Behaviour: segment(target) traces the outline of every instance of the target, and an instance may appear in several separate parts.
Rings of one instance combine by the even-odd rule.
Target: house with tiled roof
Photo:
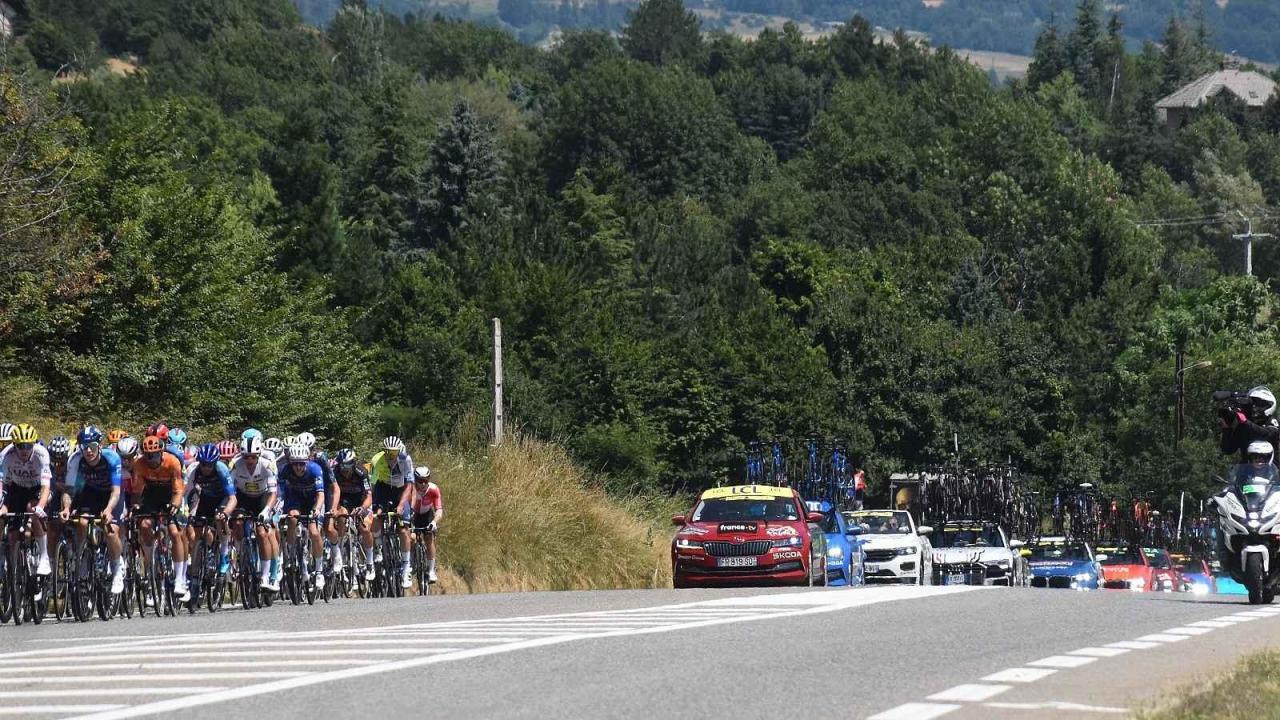
[[[1216,99],[1229,98],[1244,104],[1246,108],[1260,110],[1276,91],[1276,83],[1270,78],[1260,73],[1232,68],[1226,68],[1203,76],[1186,85],[1157,102],[1156,107],[1158,118],[1169,130],[1178,130],[1190,113]]]

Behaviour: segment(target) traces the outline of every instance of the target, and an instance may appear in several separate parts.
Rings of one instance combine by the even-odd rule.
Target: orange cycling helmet
[[[163,444],[160,438],[151,434],[143,440],[142,447],[142,451],[145,453],[151,453],[163,451]]]
[[[125,437],[129,437],[129,433],[122,429],[111,429],[106,436],[108,444],[115,444]]]

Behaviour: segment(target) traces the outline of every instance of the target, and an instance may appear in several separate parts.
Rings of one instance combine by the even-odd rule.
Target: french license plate
[[[753,556],[746,557],[726,557],[717,559],[717,567],[752,567],[758,565],[758,558]]]
[[[943,585],[965,585],[965,576],[962,574],[948,574],[943,579]]]
[[[868,573],[874,573],[880,571],[880,565],[876,563],[864,563],[864,571]]]

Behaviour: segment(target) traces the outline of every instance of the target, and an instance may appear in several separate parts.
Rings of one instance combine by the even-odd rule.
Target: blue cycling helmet
[[[242,441],[251,437],[263,438],[263,433],[255,428],[249,428],[244,431],[240,437]]]
[[[77,442],[79,446],[83,446],[102,442],[104,435],[100,429],[92,425],[87,425],[82,427],[77,436]]]
[[[187,438],[187,434],[181,429],[177,428],[173,428],[169,430],[168,438],[169,442],[181,445],[185,445]]]
[[[201,463],[209,464],[218,462],[220,458],[218,446],[214,443],[206,443],[200,447],[196,457],[197,461]]]
[[[354,464],[356,461],[356,455],[353,449],[349,448],[343,448],[336,454],[336,464],[345,466]]]

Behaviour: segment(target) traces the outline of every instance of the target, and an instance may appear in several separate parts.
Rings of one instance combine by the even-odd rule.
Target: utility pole
[[[1244,241],[1245,245],[1245,271],[1247,276],[1252,276],[1252,242],[1255,238],[1260,239],[1266,239],[1274,237],[1271,233],[1254,233],[1252,230],[1252,220],[1244,215],[1242,211],[1237,211],[1246,223],[1246,232],[1242,234],[1236,234],[1232,236],[1235,239]]]
[[[1175,356],[1175,435],[1173,449],[1177,451],[1184,432],[1184,384],[1183,379],[1185,358],[1183,350],[1179,346]]]
[[[502,445],[504,434],[503,419],[503,392],[502,339],[501,322],[499,318],[493,318],[494,366],[493,387],[493,445]]]
[[[1201,361],[1189,366],[1185,366],[1185,358],[1183,350],[1180,346],[1175,353],[1175,383],[1174,387],[1175,401],[1175,433],[1173,448],[1176,452],[1185,433],[1184,399],[1185,389],[1184,376],[1187,371],[1213,366],[1213,362],[1209,360]]]

